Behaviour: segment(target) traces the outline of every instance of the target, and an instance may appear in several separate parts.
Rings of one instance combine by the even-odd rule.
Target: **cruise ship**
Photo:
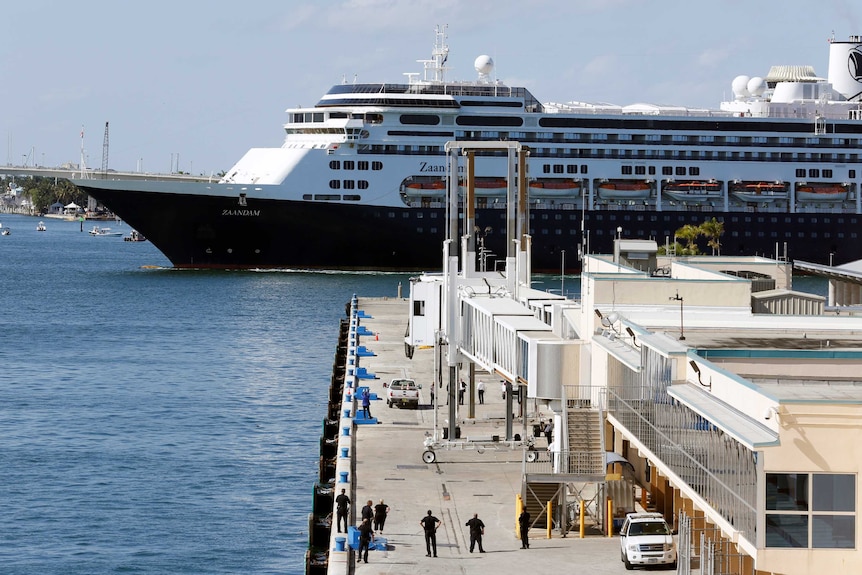
[[[81,179],[73,182],[146,236],[178,268],[264,268],[410,271],[441,269],[447,228],[447,182],[460,181],[447,175],[446,143],[516,141],[529,149],[524,180],[528,188],[532,271],[541,272],[578,271],[578,253],[610,253],[615,236],[655,240],[661,245],[672,245],[677,229],[714,220],[724,225],[719,252],[729,255],[767,255],[834,264],[862,258],[859,235],[862,218],[862,36],[829,40],[828,78],[818,77],[811,66],[773,66],[766,75],[729,78],[733,98],[712,109],[644,104],[621,106],[580,102],[542,103],[525,87],[510,87],[495,79],[490,56],[475,58],[476,79],[448,82],[446,26],[437,27],[431,59],[417,60],[424,68],[401,83],[344,83],[333,86],[313,107],[288,109],[281,148],[252,148],[217,182],[167,182],[139,180]],[[459,230],[479,241],[483,269],[495,269],[506,255],[507,159],[504,151],[478,151],[473,178],[460,180],[473,182],[476,209],[473,230]]]

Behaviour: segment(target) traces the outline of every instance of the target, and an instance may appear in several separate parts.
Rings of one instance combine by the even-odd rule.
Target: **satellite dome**
[[[749,96],[748,84],[750,80],[749,76],[744,75],[740,75],[735,77],[732,83],[732,90],[736,98],[739,99]]]
[[[495,65],[491,57],[487,55],[479,55],[474,62],[474,67],[478,73],[485,75],[489,75]]]
[[[766,89],[766,84],[765,80],[761,77],[756,76],[751,78],[747,84],[747,89],[749,93],[753,96],[758,97],[762,96]]]

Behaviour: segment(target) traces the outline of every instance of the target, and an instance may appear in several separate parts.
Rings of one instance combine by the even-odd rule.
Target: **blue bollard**
[[[343,471],[341,472],[340,473],[340,482],[343,483],[348,483],[348,473],[347,471]]]
[[[342,435],[345,436],[350,436],[350,427],[343,427],[342,430]]]
[[[343,458],[347,458],[349,453],[349,448],[347,447],[342,447],[341,450],[341,457]]]
[[[341,552],[345,551],[345,547],[346,539],[345,537],[336,537],[335,540],[335,550]]]
[[[344,409],[343,413],[344,413],[343,417],[345,418],[349,418],[350,416],[351,410],[349,409]]]

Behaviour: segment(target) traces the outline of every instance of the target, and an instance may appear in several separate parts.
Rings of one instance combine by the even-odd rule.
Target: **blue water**
[[[79,223],[45,219],[47,232],[35,232],[39,219],[0,214],[0,220],[13,234],[0,237],[0,572],[8,574],[183,573],[303,573],[313,484],[316,479],[320,436],[340,320],[350,296],[396,296],[399,281],[407,294],[407,276],[382,274],[336,274],[289,272],[210,272],[144,268],[170,265],[152,245],[81,233]],[[106,224],[127,234],[128,225]]]

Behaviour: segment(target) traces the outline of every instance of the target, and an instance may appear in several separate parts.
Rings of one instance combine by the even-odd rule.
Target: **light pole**
[[[679,301],[680,305],[680,333],[679,340],[685,340],[684,332],[683,317],[683,306],[684,298],[678,295],[678,290],[674,297],[670,297],[669,299],[675,301]]]

